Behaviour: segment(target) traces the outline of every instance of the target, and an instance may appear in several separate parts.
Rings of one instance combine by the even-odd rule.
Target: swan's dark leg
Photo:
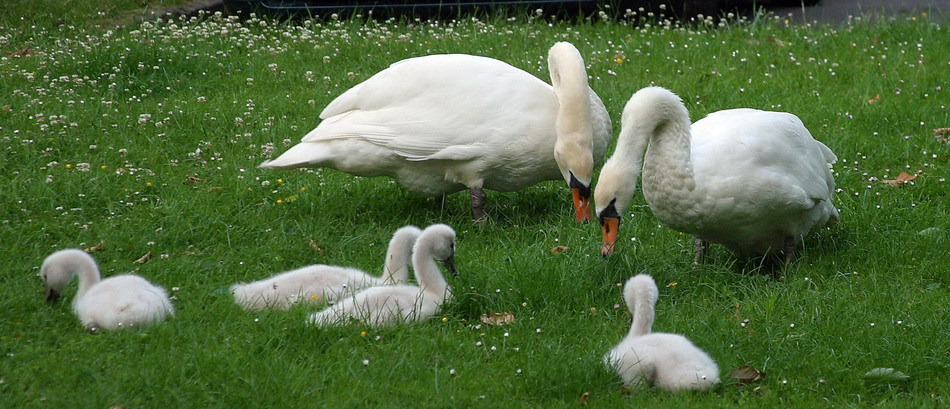
[[[785,266],[787,267],[791,264],[796,248],[796,241],[795,237],[790,236],[785,238],[784,245]]]
[[[483,189],[479,188],[471,188],[470,191],[470,197],[471,195],[473,221],[481,221],[485,218],[485,213],[484,209],[486,201],[486,195]]]
[[[694,265],[698,265],[704,261],[705,252],[709,249],[709,242],[701,239],[696,239],[694,246],[695,250],[694,259]]]

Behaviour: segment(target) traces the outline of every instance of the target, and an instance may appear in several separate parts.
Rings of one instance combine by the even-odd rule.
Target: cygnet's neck
[[[413,266],[417,279],[423,291],[435,293],[441,295],[447,294],[448,285],[434,260],[431,248],[432,242],[425,237],[421,237],[414,249],[414,253],[412,254]]]
[[[410,261],[410,254],[413,246],[420,233],[419,229],[406,227],[399,230],[395,233],[389,244],[387,252],[386,260],[382,277],[385,283],[390,284],[400,282],[405,282],[408,278],[408,265]]]
[[[87,293],[89,289],[100,282],[101,278],[99,269],[94,259],[87,254],[79,250],[75,253],[70,253],[68,263],[75,267],[75,272],[79,278],[79,288],[75,300],[79,300]]]

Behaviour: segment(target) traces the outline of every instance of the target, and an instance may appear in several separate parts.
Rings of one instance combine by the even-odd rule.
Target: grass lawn
[[[570,22],[526,16],[441,21],[312,20],[291,22],[213,17],[98,27],[95,13],[85,24],[62,26],[54,18],[0,25],[0,194],[0,251],[6,264],[0,278],[0,395],[4,407],[578,407],[585,392],[590,407],[946,407],[950,401],[950,182],[950,143],[935,139],[932,129],[950,127],[950,48],[946,26],[922,16],[871,24],[857,19],[841,27],[786,26],[780,19],[731,20],[721,27],[631,26],[628,19]],[[575,224],[566,184],[554,180],[516,193],[488,192],[489,223],[472,224],[467,193],[440,198],[416,198],[386,178],[357,178],[332,170],[263,171],[255,165],[282,152],[318,123],[318,112],[335,96],[397,60],[434,53],[461,52],[499,58],[547,80],[546,53],[552,43],[564,40],[574,43],[588,61],[591,84],[607,105],[618,132],[620,111],[632,92],[650,84],[668,87],[686,100],[693,120],[720,109],[747,107],[793,112],[839,156],[836,173],[841,224],[810,234],[783,280],[773,280],[757,260],[741,260],[716,245],[703,267],[691,269],[692,238],[659,225],[638,193],[613,257],[600,258],[600,226]],[[312,263],[347,265],[378,273],[391,232],[408,223],[425,226],[440,221],[458,230],[456,297],[438,318],[425,323],[382,330],[353,326],[318,330],[303,323],[313,308],[247,313],[234,304],[226,287]],[[724,382],[710,393],[676,395],[657,390],[622,391],[620,379],[602,366],[600,357],[625,335],[630,322],[618,284],[639,271],[651,273],[661,287],[655,331],[683,333],[718,361]],[[69,305],[77,284],[66,287],[65,302],[47,305],[37,273],[42,259],[57,248],[92,248],[105,277],[131,271],[167,288],[174,296],[178,316],[154,328],[91,335],[83,332]],[[745,364],[766,372],[763,381],[738,386],[728,372]],[[862,375],[874,368],[893,368],[910,376],[906,381],[868,382]],[[510,311],[517,320],[504,328],[478,324],[481,313]],[[886,183],[903,172],[918,176],[899,188]]]

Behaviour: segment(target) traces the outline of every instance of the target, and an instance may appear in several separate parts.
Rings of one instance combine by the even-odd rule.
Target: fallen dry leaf
[[[880,99],[880,94],[876,94],[873,98],[867,100],[868,104],[872,104],[878,102]]]
[[[323,249],[319,247],[315,241],[316,240],[311,239],[309,243],[309,246],[316,252],[320,255],[322,256],[324,253]]]
[[[561,245],[552,248],[550,251],[552,255],[557,255],[561,253],[565,252],[569,250],[569,247]]]
[[[197,175],[187,175],[185,181],[184,179],[183,184],[188,184],[192,185],[197,183],[203,181],[203,179],[197,177]]]
[[[133,262],[136,263],[140,263],[140,264],[144,263],[148,261],[152,258],[153,254],[150,250],[149,252],[144,255],[138,259]]]
[[[950,144],[950,128],[938,128],[933,130],[934,135],[937,142],[942,142]]]
[[[4,105],[1,107],[0,108],[1,109],[4,111],[11,111],[12,109],[12,107],[11,106],[7,104],[8,105]]]
[[[11,55],[18,56],[22,56],[27,55],[32,53],[32,49],[28,47],[27,47],[11,53]]]
[[[499,312],[491,312],[488,314],[482,314],[480,318],[481,322],[487,325],[493,325],[493,326],[510,324],[514,322],[515,318],[513,314],[509,312],[497,313]]]
[[[893,368],[875,368],[864,374],[863,378],[868,381],[889,382],[899,382],[908,380],[911,377],[906,374]]]
[[[580,404],[582,405],[586,405],[590,395],[590,392],[588,391],[582,394],[580,398]]]
[[[753,367],[749,366],[741,366],[731,372],[731,376],[740,384],[749,384],[757,382],[763,379],[766,374]]]
[[[620,393],[626,395],[631,395],[633,394],[633,390],[627,386],[626,385],[622,385],[620,388]]]
[[[915,179],[918,175],[911,175],[905,172],[901,172],[896,179],[890,180],[884,180],[884,182],[889,184],[893,186],[899,186],[903,184],[911,181]]]
[[[788,43],[784,41],[777,39],[773,36],[768,36],[768,41],[773,44],[781,47],[785,47]]]
[[[97,252],[100,251],[104,251],[105,249],[102,244],[102,243],[86,248],[83,250],[87,253]]]

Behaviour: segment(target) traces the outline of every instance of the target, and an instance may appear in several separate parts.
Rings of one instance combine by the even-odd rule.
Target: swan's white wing
[[[693,124],[692,154],[695,173],[718,199],[742,198],[742,202],[755,211],[807,209],[813,207],[817,201],[828,199],[833,189],[833,181],[828,170],[829,160],[834,160],[834,156],[828,148],[814,140],[798,118],[792,114],[745,109],[733,109],[716,112]]]
[[[409,160],[427,160],[432,159],[465,160],[477,157],[495,144],[504,142],[508,135],[526,134],[548,122],[551,129],[557,106],[556,98],[550,86],[532,75],[498,60],[468,55],[452,54],[413,58],[396,63],[338,97],[322,113],[323,122],[303,138],[303,143],[348,138],[359,138],[384,147]],[[540,108],[552,111],[549,119],[544,115],[520,116],[524,112],[536,112]]]

